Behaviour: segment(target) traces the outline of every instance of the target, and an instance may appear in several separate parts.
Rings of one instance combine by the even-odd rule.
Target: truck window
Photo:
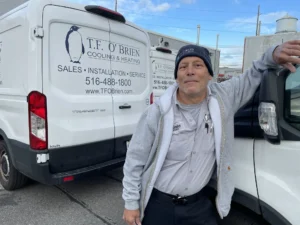
[[[285,117],[286,121],[290,123],[293,127],[299,130],[300,130],[300,67],[298,67],[296,72],[289,75],[286,80],[285,87]]]

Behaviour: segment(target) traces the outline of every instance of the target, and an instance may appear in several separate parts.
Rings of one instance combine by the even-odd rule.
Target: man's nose
[[[188,76],[193,75],[194,75],[194,69],[192,65],[188,65],[187,70],[187,74]]]

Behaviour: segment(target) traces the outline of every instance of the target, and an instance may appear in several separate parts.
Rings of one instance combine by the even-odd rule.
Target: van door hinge
[[[44,29],[41,27],[35,27],[33,31],[33,35],[38,38],[40,38],[44,37]]]

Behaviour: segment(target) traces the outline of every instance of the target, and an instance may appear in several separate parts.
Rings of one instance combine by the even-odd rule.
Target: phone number
[[[131,86],[131,80],[129,79],[122,79],[106,78],[103,80],[97,77],[98,78],[92,77],[86,77],[86,85],[100,85],[102,84],[112,86],[118,85],[121,86]]]
[[[169,85],[167,84],[171,85],[175,82],[173,81],[164,81],[154,80],[154,84],[158,84]]]

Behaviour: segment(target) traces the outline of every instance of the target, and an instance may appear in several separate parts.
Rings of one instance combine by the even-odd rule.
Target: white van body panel
[[[126,28],[119,23],[111,20],[109,21],[111,33],[110,34],[110,40],[112,44],[112,53],[111,66],[114,70],[118,70],[117,75],[112,76],[113,79],[112,86],[115,90],[112,94],[113,98],[113,105],[115,129],[115,138],[132,134],[133,133],[139,118],[144,111],[144,110],[150,103],[150,96],[152,88],[152,78],[150,74],[149,49],[150,44],[148,34],[130,23]],[[121,109],[123,105],[125,108]]]
[[[255,161],[258,191],[261,200],[269,205],[278,212],[292,224],[300,224],[299,210],[300,208],[300,169],[299,165],[300,153],[300,143],[297,141],[281,141],[280,145],[274,145],[265,140],[255,140]]]
[[[43,92],[47,96],[48,118],[49,146],[63,147],[110,139],[114,138],[114,130],[112,104],[112,98],[111,94],[94,94],[86,93],[87,91],[104,87],[106,85],[100,83],[106,75],[100,76],[94,73],[94,68],[102,67],[105,70],[110,70],[110,64],[107,60],[102,63],[102,61],[90,55],[98,53],[97,48],[99,48],[98,44],[105,42],[106,45],[102,44],[101,49],[105,54],[109,55],[108,45],[109,41],[109,25],[107,19],[95,16],[82,11],[55,6],[46,6],[44,10],[44,29],[43,48],[49,50],[43,52],[44,65],[43,76]],[[55,19],[51,20],[53,11],[55,11]]]
[[[234,150],[233,148],[234,154],[233,152],[234,158],[234,175],[235,187],[249,194],[254,197],[258,198],[256,183],[255,176],[254,162],[253,155],[253,139],[247,138],[235,138],[234,141]]]
[[[174,72],[175,68],[175,62],[177,51],[173,50],[172,51],[171,55],[170,53],[166,53],[159,51],[156,50],[156,47],[151,47],[151,59],[153,82],[153,92],[154,98],[155,100],[159,98],[165,91],[165,90],[175,82]]]
[[[38,46],[41,40],[32,40],[27,15],[28,3],[25,3],[10,11],[0,17],[0,128],[5,134],[7,138],[18,140],[27,144],[29,143],[28,114],[27,93],[34,87],[35,90],[42,91],[42,78],[35,75],[41,72],[40,63],[41,55],[37,52],[41,52]]]

